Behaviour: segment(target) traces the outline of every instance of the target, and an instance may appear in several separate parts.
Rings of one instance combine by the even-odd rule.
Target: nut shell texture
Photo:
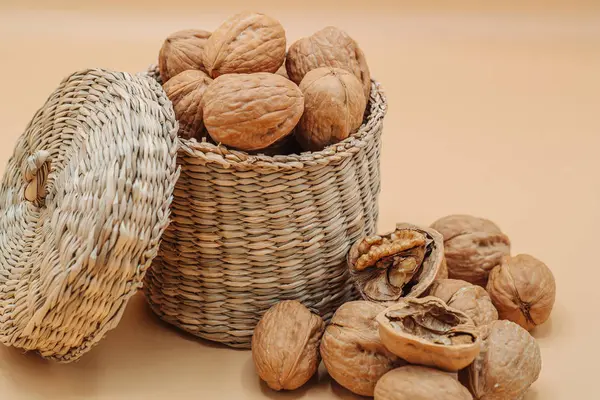
[[[211,35],[209,31],[189,29],[176,32],[167,37],[160,50],[158,61],[160,75],[163,83],[182,72],[188,70],[204,70],[203,61],[203,48],[207,40]]]
[[[508,237],[502,233],[498,226],[489,220],[468,215],[449,215],[434,222],[430,227],[441,233],[443,237],[449,278],[462,280],[485,287],[487,283],[489,273],[493,268],[501,263],[503,257],[510,254],[510,242]]]
[[[303,305],[299,301],[286,300],[278,303],[267,311],[256,326],[252,339],[252,355],[254,364],[259,376],[274,390],[293,390],[305,384],[316,372],[320,362],[319,345],[325,326],[320,316],[313,314]]]
[[[435,367],[447,371],[455,372],[469,365],[477,355],[480,349],[479,332],[470,318],[460,311],[447,307],[445,303],[436,297],[429,296],[420,299],[410,298],[402,299],[377,315],[376,319],[379,326],[380,339],[388,350],[410,363]]]
[[[488,292],[502,319],[513,321],[529,331],[549,318],[555,301],[556,285],[554,277],[550,269],[541,261],[527,254],[520,254],[514,257],[505,257],[501,265],[495,268],[490,275],[487,287]]]
[[[349,251],[347,258],[350,273],[358,290],[364,299],[381,303],[386,305],[391,304],[403,297],[418,297],[425,293],[438,274],[443,262],[444,252],[441,235],[433,229],[419,227],[411,224],[398,223],[394,232],[361,238],[354,243]]]
[[[330,376],[338,383],[354,393],[365,396],[373,396],[375,386],[380,377],[392,369],[405,364],[405,362],[387,350],[380,340],[375,316],[385,308],[381,305],[365,301],[350,301],[339,307],[325,331],[320,348],[322,359]]]
[[[199,139],[204,136],[204,129],[202,105],[201,101],[204,93],[209,85],[213,80],[200,70],[187,70],[177,75],[165,83],[163,87],[168,97],[171,101],[179,124],[179,136],[186,139],[193,138]]]
[[[203,100],[204,123],[212,139],[228,146],[247,151],[263,149],[276,142],[291,133],[301,116],[304,108],[304,99],[301,91],[293,82],[279,75],[270,73],[256,73],[252,74],[229,74],[217,77],[204,93]]]
[[[276,72],[284,61],[286,53],[286,40],[284,28],[277,20],[263,14],[251,12],[243,12],[230,18],[214,31],[204,47],[203,60],[206,70],[211,77],[215,78],[221,75],[232,73]]]
[[[481,287],[461,280],[445,279],[441,280],[436,280],[432,285],[429,291],[430,295],[437,297],[444,301],[448,306],[454,308],[463,312],[472,319],[476,326],[480,326],[485,325],[493,321],[498,319],[498,312],[492,303],[491,299],[487,292]]]
[[[312,70],[321,67],[329,67],[345,69],[355,75],[362,84],[365,99],[369,99],[371,87],[371,81],[370,72],[364,54],[356,42],[344,31],[338,28],[330,26],[315,33],[309,37],[302,38],[290,45],[286,60],[286,68],[290,79],[298,84],[302,81],[306,74]]]
[[[375,388],[374,399],[377,400],[472,400],[472,396],[466,388],[459,383],[459,381],[446,372],[440,371],[435,369],[419,366],[408,365],[393,370],[385,374],[378,382]]]
[[[296,137],[298,141],[305,150],[317,151],[343,140],[361,126],[366,106],[366,102],[360,83],[355,76],[346,70],[335,68],[317,68],[306,74],[299,87],[304,96],[305,108],[296,131]]]
[[[469,389],[476,400],[508,400],[521,399],[529,388],[539,377],[542,362],[539,347],[535,339],[524,329],[512,322],[503,320],[495,321],[481,329],[482,347],[481,352],[471,365],[459,372],[459,380]]]

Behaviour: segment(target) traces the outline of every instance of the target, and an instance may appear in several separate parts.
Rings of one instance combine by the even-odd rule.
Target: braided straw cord
[[[99,69],[90,69],[76,72],[64,79],[35,115],[18,141],[13,155],[8,162],[0,189],[0,340],[3,344],[40,352],[42,357],[64,362],[77,360],[119,322],[128,299],[141,287],[144,274],[158,250],[159,240],[168,222],[173,188],[178,176],[176,161],[177,145],[177,124],[171,104],[158,83],[144,74],[133,75]]]
[[[158,255],[145,278],[144,291],[151,308],[163,320],[199,337],[241,348],[249,348],[254,327],[264,312],[273,304],[283,299],[297,299],[328,320],[338,306],[356,296],[349,282],[345,258],[351,244],[362,235],[375,233],[378,215],[380,139],[387,104],[379,84],[373,82],[368,114],[361,129],[349,138],[320,152],[275,156],[253,155],[204,142],[181,140],[177,161],[181,168],[181,175],[175,187],[171,223],[165,232]],[[156,68],[151,66],[148,74],[158,79]]]

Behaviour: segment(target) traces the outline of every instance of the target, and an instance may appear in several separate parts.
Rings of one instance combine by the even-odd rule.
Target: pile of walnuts
[[[519,400],[540,375],[541,357],[539,346],[529,331],[549,318],[554,304],[556,287],[552,272],[543,262],[527,254],[511,255],[509,238],[492,221],[468,215],[451,215],[435,221],[429,228],[402,223],[393,232],[361,238],[354,243],[347,256],[348,271],[362,299],[348,302],[339,307],[328,324],[298,301],[288,300],[277,303],[264,314],[255,329],[252,341],[252,355],[258,375],[274,390],[293,390],[305,384],[316,372],[322,360],[330,376],[340,385],[357,394],[381,400],[475,399],[488,400]]]
[[[264,14],[253,12],[244,12],[228,18],[213,33],[202,30],[185,30],[176,32],[167,37],[159,52],[158,65],[164,90],[171,101],[180,126],[179,135],[186,139],[207,140],[243,151],[272,155],[279,154],[290,154],[302,151],[317,151],[343,140],[358,130],[363,122],[371,88],[370,72],[363,53],[356,42],[346,32],[334,27],[327,27],[286,47],[286,34],[280,22]]]

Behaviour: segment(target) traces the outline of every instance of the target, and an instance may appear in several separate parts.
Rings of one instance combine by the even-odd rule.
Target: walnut
[[[375,386],[380,377],[395,367],[406,364],[405,362],[387,350],[381,342],[378,333],[375,316],[385,308],[375,303],[360,300],[348,302],[339,307],[326,329],[321,342],[320,350],[323,361],[330,376],[341,385],[354,393],[365,396],[373,396]]]
[[[294,300],[286,300],[278,303],[267,310],[255,328],[251,342],[253,362],[260,378],[266,382],[269,387],[275,390],[294,390],[305,384],[315,373],[320,362],[319,345],[325,326],[321,317],[312,313],[303,305],[299,302]]]
[[[508,400],[521,399],[532,384],[538,379],[541,369],[541,357],[540,350],[536,341],[528,332],[515,323],[503,320],[499,320],[481,328],[481,335],[482,343],[481,352],[471,365],[459,372],[459,380],[469,389],[476,400]]]
[[[321,150],[329,145],[334,144],[346,138],[361,126],[366,106],[366,101],[363,95],[360,83],[354,75],[343,69],[325,67],[315,69],[306,74],[299,86],[304,95],[305,101],[305,108],[296,131],[296,137],[303,149],[313,151]]]
[[[556,286],[554,277],[550,269],[541,261],[527,254],[520,254],[514,257],[507,256],[503,258],[502,264],[493,269],[489,277],[487,288],[492,301],[498,310],[501,319],[513,321],[529,331],[536,326],[545,322],[550,316],[555,300]]]
[[[421,366],[407,365],[388,372],[378,381],[375,388],[374,397],[375,400],[429,400],[433,399],[440,400],[473,400],[470,392],[453,377],[445,372],[438,370]]]
[[[288,74],[287,76],[287,71],[285,67],[285,63],[283,63],[275,73],[284,77],[287,79],[289,79]]]
[[[435,367],[447,371],[457,371],[469,365],[479,353],[480,347],[479,332],[470,318],[460,311],[449,307],[439,298],[428,296],[423,298],[406,298],[400,300],[377,315],[376,320],[379,326],[380,337],[385,347],[393,353],[410,363]]]
[[[235,73],[276,72],[284,61],[286,50],[286,40],[284,28],[278,21],[266,15],[249,11],[237,14],[231,17],[215,30],[204,46],[203,58],[204,66],[211,77],[215,78],[224,74]]]
[[[437,297],[444,301],[449,306],[463,312],[472,319],[476,326],[485,325],[493,321],[498,319],[498,312],[494,306],[487,292],[481,287],[462,280],[444,279],[434,281],[428,292],[429,295]]]
[[[449,215],[434,222],[430,227],[441,233],[444,239],[445,254],[447,259],[448,273],[449,278],[462,280],[485,287],[489,273],[494,267],[500,264],[502,257],[510,254],[510,242],[508,237],[502,233],[498,226],[489,220],[468,215]]]
[[[286,60],[287,73],[291,80],[299,84],[308,72],[319,67],[329,67],[345,69],[355,75],[362,84],[364,96],[367,102],[370,96],[371,84],[370,72],[364,54],[356,42],[344,31],[336,27],[328,26],[309,37],[301,38],[290,46]]]
[[[164,42],[159,52],[158,64],[160,76],[163,83],[180,73],[187,70],[204,70],[202,58],[203,48],[207,40],[211,35],[209,31],[189,29],[176,32],[168,36]]]
[[[391,304],[403,297],[417,297],[425,293],[439,272],[444,256],[444,252],[441,235],[434,230],[400,222],[394,232],[361,238],[352,245],[347,257],[348,266],[355,285],[364,299],[385,304]]]
[[[220,76],[213,81],[204,94],[202,103],[204,115],[204,123],[209,134],[215,142],[220,143],[242,150],[249,151],[263,149],[280,140],[291,133],[303,113],[304,105],[304,99],[301,91],[293,82],[279,75],[268,73],[255,73],[253,74],[229,74]]]
[[[212,81],[210,77],[203,72],[198,70],[188,70],[178,74],[162,85],[164,90],[171,101],[179,124],[179,136],[186,139],[193,138],[199,139],[206,136],[204,132],[203,113],[201,102],[204,93]]]

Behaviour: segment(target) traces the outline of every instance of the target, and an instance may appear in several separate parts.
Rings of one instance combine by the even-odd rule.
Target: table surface
[[[475,1],[444,2],[436,6],[434,2],[348,1],[342,10],[329,0],[309,0],[297,5],[271,1],[254,1],[254,9],[272,14],[285,25],[289,42],[331,24],[347,30],[365,50],[373,76],[382,83],[390,102],[384,129],[379,229],[384,232],[400,221],[426,224],[449,213],[468,213],[494,219],[513,241],[513,253],[529,253],[548,263],[557,280],[557,299],[551,319],[533,332],[541,348],[544,363],[541,375],[525,400],[591,398],[597,391],[597,374],[591,371],[600,355],[596,338],[600,329],[597,261],[595,257],[600,219],[600,9],[591,2],[497,2],[482,7]],[[358,398],[333,382],[323,369],[308,385],[293,393],[275,394],[256,377],[249,351],[233,350],[188,336],[156,319],[139,293],[132,299],[119,326],[78,362],[62,366],[12,348],[0,347],[0,399],[229,399]],[[80,68],[103,67],[137,73],[154,61],[164,36],[176,30],[191,27],[214,29],[224,18],[244,8],[243,2],[222,0],[208,6],[198,1],[173,0],[162,2],[148,0],[88,2],[70,1],[0,1],[0,76],[3,90],[0,99],[0,162],[3,168],[27,122],[63,77]]]

